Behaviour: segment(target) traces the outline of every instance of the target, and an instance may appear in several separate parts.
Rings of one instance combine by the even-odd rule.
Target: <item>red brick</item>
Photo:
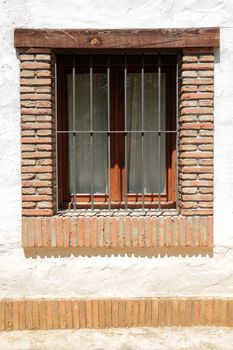
[[[181,152],[180,155],[181,158],[193,158],[197,159],[204,158],[204,159],[209,158],[213,158],[213,152],[203,152],[198,151],[194,152]]]
[[[131,229],[132,245],[133,247],[137,247],[138,245],[138,218],[136,217],[134,217],[132,218]]]
[[[112,227],[112,247],[115,248],[117,247],[117,242],[118,226],[118,219],[113,217],[111,221]]]
[[[27,93],[21,94],[21,100],[31,100],[35,101],[42,100],[51,100],[51,94],[39,93],[41,94],[37,93],[35,95],[34,90],[30,93]]]
[[[181,144],[196,144],[200,145],[205,144],[212,144],[213,142],[213,138],[211,137],[191,137],[193,138],[188,137],[184,137],[180,140]]]
[[[42,123],[35,122],[37,123],[33,123],[27,122],[29,123],[23,123],[22,126],[22,130],[28,129],[30,130],[43,129],[47,129],[51,130],[52,128],[52,123],[40,122]]]
[[[51,66],[50,63],[42,62],[21,62],[21,69],[34,69],[32,70],[41,69],[50,69]]]
[[[23,209],[22,212],[23,215],[26,216],[49,216],[53,215],[53,210],[49,209]]]
[[[131,218],[127,217],[124,219],[125,235],[125,247],[131,247]]]
[[[44,52],[40,53],[38,53],[35,55],[35,59],[38,61],[51,61],[51,54],[47,54]]]
[[[43,201],[52,200],[52,197],[47,195],[23,195],[22,198],[23,201],[35,201],[33,202]]]
[[[206,107],[193,108],[189,107],[191,108],[182,108],[181,111],[181,115],[188,114],[188,115],[192,114],[196,115],[194,114],[209,114],[213,113],[213,108],[204,108]]]
[[[32,100],[22,100],[21,103],[21,107],[25,107],[34,108],[34,107],[39,108],[51,108],[52,104],[52,102],[50,101],[38,100],[40,101]]]
[[[196,71],[201,70],[210,70],[214,68],[214,65],[215,64],[207,62],[209,63],[183,63],[182,65],[182,69],[185,70],[192,70]]]
[[[182,86],[180,90],[182,92],[180,93],[189,92],[197,92],[198,90],[198,86],[194,85],[186,85]],[[181,96],[182,98],[182,95]]]
[[[20,54],[20,61],[34,61],[35,59],[35,55],[31,54]]]
[[[24,144],[47,144],[45,143],[51,144],[52,140],[51,138],[45,137],[29,137],[31,138],[22,137],[21,141],[23,145]]]
[[[50,77],[51,75],[51,71],[47,70],[38,70],[40,71],[35,71],[35,76],[38,77]]]
[[[77,228],[78,234],[78,245],[79,247],[83,247],[85,243],[84,242],[84,218],[82,217],[81,216],[78,220],[78,224]]]
[[[67,248],[70,246],[70,221],[71,221],[69,217],[63,220],[63,228],[64,240],[63,245],[66,249]]]
[[[194,100],[209,99],[213,99],[213,93],[183,93],[181,96],[182,100]]]
[[[211,86],[214,82],[213,78],[201,78],[195,79],[185,78],[183,79],[182,80],[182,84],[185,85],[210,85],[211,83]]]
[[[50,86],[51,84],[51,80],[50,78],[30,79],[21,78],[20,81],[21,86],[38,86],[38,85],[43,86],[41,85],[46,86]]]
[[[22,168],[22,172],[25,173],[45,173],[52,172],[52,170],[53,170],[51,166],[23,166]]]
[[[198,56],[196,55],[183,55],[182,60],[184,62],[198,62]]]
[[[198,195],[194,194],[196,195],[183,195],[182,198],[185,202],[185,200],[198,201],[203,201],[208,202],[206,201],[211,201],[213,200],[213,196],[211,195],[206,195],[196,194]]]
[[[214,71],[212,70],[206,70],[202,71],[199,71],[198,74],[199,77],[207,78],[214,77]]]
[[[24,70],[20,72],[20,77],[23,78],[34,78],[35,76],[35,72],[33,71]]]
[[[195,71],[187,71],[183,70],[181,74],[182,78],[196,78],[197,76],[197,72]]]
[[[183,129],[194,129],[192,130],[198,129],[196,130],[207,129],[212,130],[213,128],[213,124],[211,123],[185,123],[180,127]]]
[[[204,216],[213,215],[213,210],[211,209],[207,209],[209,210],[200,208],[194,209],[182,209],[181,207],[181,214],[187,216],[202,215]]]
[[[22,208],[25,209],[32,209],[36,208],[36,203],[34,202],[26,202],[22,201]]]
[[[21,108],[21,110],[22,114],[27,115],[50,115],[48,114],[52,115],[52,109],[50,108],[35,108],[31,107],[33,108],[29,108],[23,107],[25,108]]]

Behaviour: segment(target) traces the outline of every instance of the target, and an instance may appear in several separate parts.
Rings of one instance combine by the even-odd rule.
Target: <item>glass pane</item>
[[[166,189],[165,187],[166,181],[166,135],[162,132],[159,140],[158,133],[144,133],[144,149],[143,156],[144,167],[142,167],[142,138],[141,133],[129,134],[128,139],[128,193],[142,193],[142,178],[141,174],[143,171],[144,185],[144,193],[164,193]],[[144,73],[144,131],[158,131],[158,122],[159,118],[158,113],[158,73]],[[127,84],[127,106],[128,130],[138,131],[142,131],[141,106],[141,73],[129,73]],[[161,103],[160,126],[161,130],[166,130],[166,103],[165,99],[166,87],[166,76],[163,72],[161,75]],[[160,143],[160,156],[159,153],[159,141]]]
[[[144,173],[144,193],[165,193],[166,187],[166,167],[165,160],[166,162],[165,149],[166,151],[165,144],[166,138],[165,134],[161,134],[160,139],[157,133],[145,133],[144,138],[144,167],[141,168]],[[160,143],[160,153],[159,150],[159,141]],[[160,171],[160,177],[158,176]]]
[[[141,130],[142,126],[141,111],[141,74],[139,73],[128,73],[127,76],[127,126],[128,130],[133,130],[133,131],[137,130]]]
[[[142,172],[143,174],[144,190],[144,194],[157,193],[165,193],[166,189],[166,160],[165,149],[166,135],[161,133],[160,141],[157,133],[145,133],[144,135],[143,158],[144,166],[142,166],[142,143],[141,134],[132,133],[128,137],[128,180],[128,193],[142,193]],[[160,154],[159,151],[159,141],[160,143]],[[160,172],[160,179],[159,176],[159,170]]]
[[[158,111],[158,73],[145,73],[144,84],[144,130],[158,130],[158,122],[159,118]],[[166,100],[165,96],[166,90],[166,74],[162,72],[161,76],[161,80],[160,93],[161,98],[160,102],[161,106],[160,125],[160,130],[166,130]]]
[[[75,158],[76,193],[82,193],[91,194],[91,138],[90,133],[76,133]],[[75,80],[75,131],[90,131],[90,73],[81,73],[76,75]],[[100,131],[107,130],[107,75],[104,73],[93,73],[93,120],[93,131]],[[93,187],[94,193],[106,193],[107,187],[107,134],[94,134],[93,139],[93,158],[94,182]],[[73,193],[74,189],[74,157],[73,136],[69,134],[69,174],[70,192]],[[68,112],[69,130],[73,130],[73,96],[72,98],[73,89],[72,74],[68,75]]]
[[[89,74],[76,74],[75,79],[75,129],[81,131],[86,131],[90,130],[90,79]],[[68,74],[68,102],[69,130],[73,130],[73,83],[72,74]]]
[[[86,134],[76,134],[75,141],[76,145],[75,150],[75,156],[76,194],[91,194],[91,139],[90,135],[85,133]],[[94,177],[93,190],[94,194],[100,194],[107,193],[107,135],[99,134],[93,136],[93,165]],[[73,137],[71,134],[69,137],[69,165],[70,193],[75,193],[74,182],[74,156]]]
[[[127,172],[128,180],[127,178],[128,184],[128,193],[141,193],[142,191],[142,168],[141,163],[142,155],[141,138],[141,134],[135,133],[131,133],[129,134],[128,135],[128,148],[127,152],[128,152],[127,156],[128,162],[128,174]]]
[[[142,130],[141,107],[142,92],[141,83],[141,73],[128,73],[127,80],[127,112],[128,130]],[[144,73],[144,130],[158,130],[158,74],[155,72],[151,73]],[[161,113],[160,120],[161,130],[166,130],[166,101],[165,97],[166,89],[166,73],[161,73],[161,88],[160,92],[161,96]]]
[[[76,193],[91,193],[91,149],[90,134],[76,134],[75,141],[75,155],[74,153],[73,140],[73,136],[69,134],[69,175],[70,189],[70,193],[74,193],[74,185],[73,187],[74,180],[74,176],[76,176],[75,187],[76,185]],[[74,172],[74,161],[75,163],[75,175]]]
[[[94,193],[99,194],[108,193],[107,183],[108,179],[107,174],[107,135],[105,134],[95,134],[94,137],[93,147],[94,151]]]
[[[76,75],[75,80],[75,126],[76,130],[81,131],[90,131],[91,127],[90,120],[90,73],[81,73]],[[93,83],[92,81],[93,89],[92,93],[93,95],[93,121],[93,130],[107,130],[107,73],[93,73]],[[69,126],[69,130],[73,130],[72,118],[73,110],[73,87],[72,74],[68,74],[68,104]]]
[[[107,119],[108,121],[107,114],[107,74],[105,73],[93,73],[93,130],[100,131],[107,130]]]

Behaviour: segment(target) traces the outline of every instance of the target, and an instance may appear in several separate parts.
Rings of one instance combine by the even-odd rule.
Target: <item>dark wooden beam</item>
[[[90,29],[83,30],[75,29],[25,29],[15,29],[14,38],[14,43],[15,47],[29,48],[33,47],[42,48],[59,48],[82,49],[117,49],[140,48],[144,49],[169,48],[210,47],[214,48],[219,47],[219,28],[192,28],[188,29],[121,29],[117,30],[105,29],[94,30]]]

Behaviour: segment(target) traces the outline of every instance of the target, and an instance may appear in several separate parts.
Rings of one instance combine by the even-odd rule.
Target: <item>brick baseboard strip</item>
[[[211,248],[213,245],[213,216],[195,216],[191,217],[173,216],[149,217],[151,216],[137,217],[89,217],[85,216],[75,217],[70,217],[54,216],[52,217],[23,217],[22,236],[22,243],[24,248],[63,248],[76,247],[99,248],[131,248],[166,247],[202,247]]]
[[[142,298],[138,299],[106,299],[88,300],[54,299],[55,300],[35,299],[17,300],[9,299],[0,301],[0,330],[49,329],[71,329],[88,328],[133,327],[192,326],[233,326],[233,299],[189,298]]]

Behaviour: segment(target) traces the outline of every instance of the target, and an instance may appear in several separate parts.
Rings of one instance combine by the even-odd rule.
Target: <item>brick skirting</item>
[[[137,299],[104,299],[88,300],[66,299],[24,299],[20,300],[10,299],[0,301],[0,331],[11,330],[38,329],[64,329],[126,327],[143,327],[186,326],[233,326],[233,299],[195,298],[139,298]]]

